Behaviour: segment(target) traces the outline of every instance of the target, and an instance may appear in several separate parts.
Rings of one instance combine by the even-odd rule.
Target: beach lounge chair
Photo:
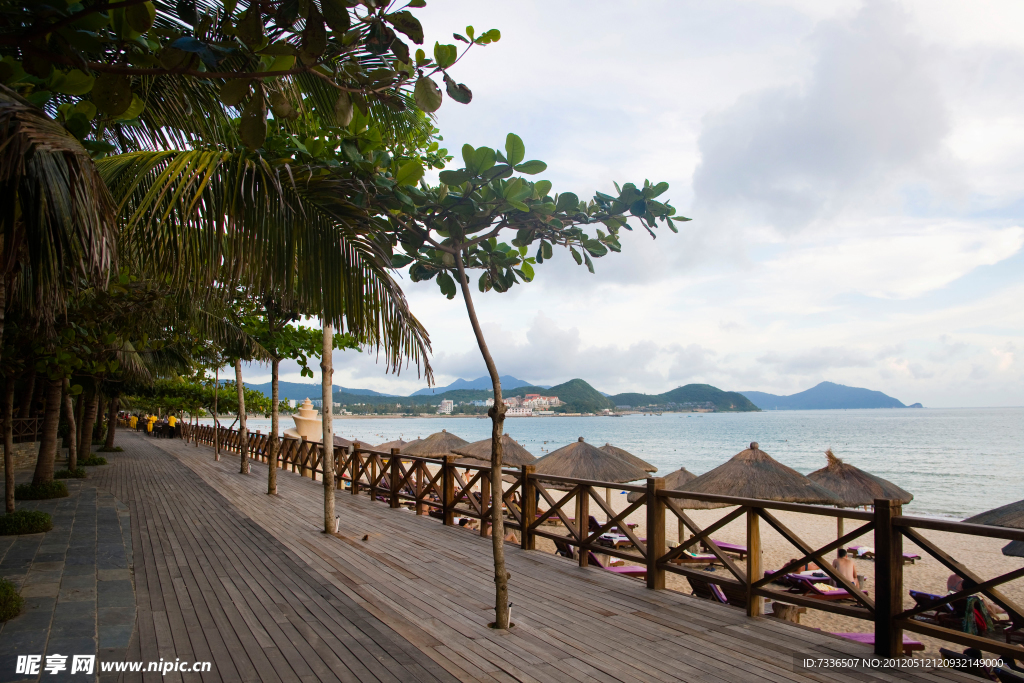
[[[607,566],[599,560],[599,559],[592,551],[588,551],[588,559],[590,563],[605,570],[618,574],[646,580],[647,568],[642,566]]]
[[[832,586],[826,583],[818,582],[814,582],[803,576],[795,575],[796,584],[799,589],[804,591],[806,597],[830,601],[847,600],[855,600],[854,596],[845,589]]]
[[[832,632],[831,634],[842,638],[870,646],[874,646],[875,642],[875,637],[873,633],[856,633]],[[905,635],[903,637],[902,649],[905,656],[910,656],[913,651],[921,651],[925,649],[924,644],[918,641],[912,639]]]
[[[718,558],[712,554],[698,554],[688,551],[684,551],[680,556],[670,561],[676,564],[697,564],[710,565],[718,562]]]
[[[569,559],[574,559],[573,546],[565,541],[559,540],[554,540],[554,544],[556,548],[556,554]]]
[[[713,539],[713,541],[724,553],[737,555],[740,560],[745,559],[748,551],[745,545],[734,544]],[[710,548],[705,541],[701,541],[701,547],[704,552],[710,552]]]
[[[719,598],[720,591],[716,593],[713,589],[715,585],[708,581],[699,578],[687,576],[687,580],[691,587],[693,596],[705,599],[722,602],[723,600]],[[720,598],[724,598],[723,594]]]
[[[917,618],[938,624],[939,620],[939,614],[952,614],[953,609],[948,602],[935,609],[918,614]],[[916,606],[922,606],[931,602],[942,598],[944,596],[918,591],[910,590],[909,594],[914,601]]]
[[[716,601],[720,603],[742,608],[747,608],[747,597],[745,588],[729,583],[718,584],[698,578],[688,576],[687,579],[691,586],[693,595],[699,597]]]
[[[847,550],[850,554],[857,558],[864,559],[875,559],[875,549],[870,546],[850,546]],[[912,553],[903,553],[903,564],[912,564],[921,559],[920,555]]]

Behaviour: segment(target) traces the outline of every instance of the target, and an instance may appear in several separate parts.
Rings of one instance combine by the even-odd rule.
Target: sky
[[[675,234],[661,228],[653,241],[642,229],[624,235],[622,252],[597,260],[594,276],[563,253],[538,268],[534,283],[476,297],[476,307],[500,371],[534,383],[555,384],[580,376],[602,391],[659,393],[690,382],[788,395],[826,381],[880,390],[905,402],[934,407],[1024,406],[1024,68],[1024,5],[1016,1],[877,0],[857,1],[795,0],[494,2],[434,0],[417,12],[426,28],[428,50],[466,27],[501,29],[499,43],[475,48],[451,70],[475,95],[468,106],[446,99],[436,118],[457,169],[463,143],[501,148],[509,131],[524,139],[528,158],[545,160],[554,189],[586,197],[625,182],[667,181],[667,197],[690,221]],[[414,312],[432,335],[432,365],[438,384],[486,374],[462,301],[443,298],[434,282],[413,284],[404,273],[401,282]],[[368,352],[335,353],[335,384],[403,394],[426,386],[414,365],[393,376]],[[270,378],[264,365],[246,370],[253,382]],[[284,363],[281,378],[303,382],[293,364]]]

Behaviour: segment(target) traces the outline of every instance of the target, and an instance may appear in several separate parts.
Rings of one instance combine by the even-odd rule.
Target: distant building
[[[487,407],[493,405],[493,399],[485,400],[475,400],[470,402],[470,405],[477,407]]]
[[[443,399],[438,409],[438,414],[451,414],[453,410],[454,406],[454,401],[447,399]]]
[[[616,405],[615,408],[619,410],[631,410],[633,406],[629,405]]]
[[[533,415],[533,411],[532,408],[522,407],[511,407],[506,410],[505,417],[528,417]]]
[[[289,408],[296,408],[298,402],[294,399],[287,399],[287,404]]]

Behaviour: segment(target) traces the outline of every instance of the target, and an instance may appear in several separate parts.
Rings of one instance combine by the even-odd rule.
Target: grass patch
[[[94,466],[103,465],[107,464],[107,460],[103,457],[97,456],[91,456],[91,457],[79,460],[78,463],[79,465],[88,466]]]
[[[110,448],[103,447],[96,450],[99,452],[123,452],[123,448],[118,446],[114,447]]]
[[[19,615],[21,611],[23,603],[23,599],[18,593],[13,583],[6,579],[0,579],[0,622],[6,621]]]
[[[15,535],[45,532],[52,529],[52,520],[50,515],[44,512],[27,510],[19,510],[0,516],[0,535]]]
[[[27,484],[18,485],[15,490],[15,500],[42,500],[66,497],[70,495],[69,494],[66,484],[62,481],[55,480],[41,485]]]
[[[86,478],[87,474],[85,469],[81,467],[76,467],[74,470],[66,469],[57,470],[54,474],[54,479],[82,478]]]

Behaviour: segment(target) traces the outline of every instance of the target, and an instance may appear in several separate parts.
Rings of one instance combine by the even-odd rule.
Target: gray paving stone
[[[66,565],[62,576],[77,576],[86,575],[93,576],[96,572],[95,564],[76,564],[72,565]]]
[[[134,628],[134,623],[124,624],[104,626],[99,626],[99,643],[100,647],[127,648],[129,644]]]
[[[97,583],[97,590],[98,594],[97,603],[100,609],[115,607],[134,607],[135,603],[134,592],[131,582],[127,580],[120,580],[118,581],[106,581]]]

